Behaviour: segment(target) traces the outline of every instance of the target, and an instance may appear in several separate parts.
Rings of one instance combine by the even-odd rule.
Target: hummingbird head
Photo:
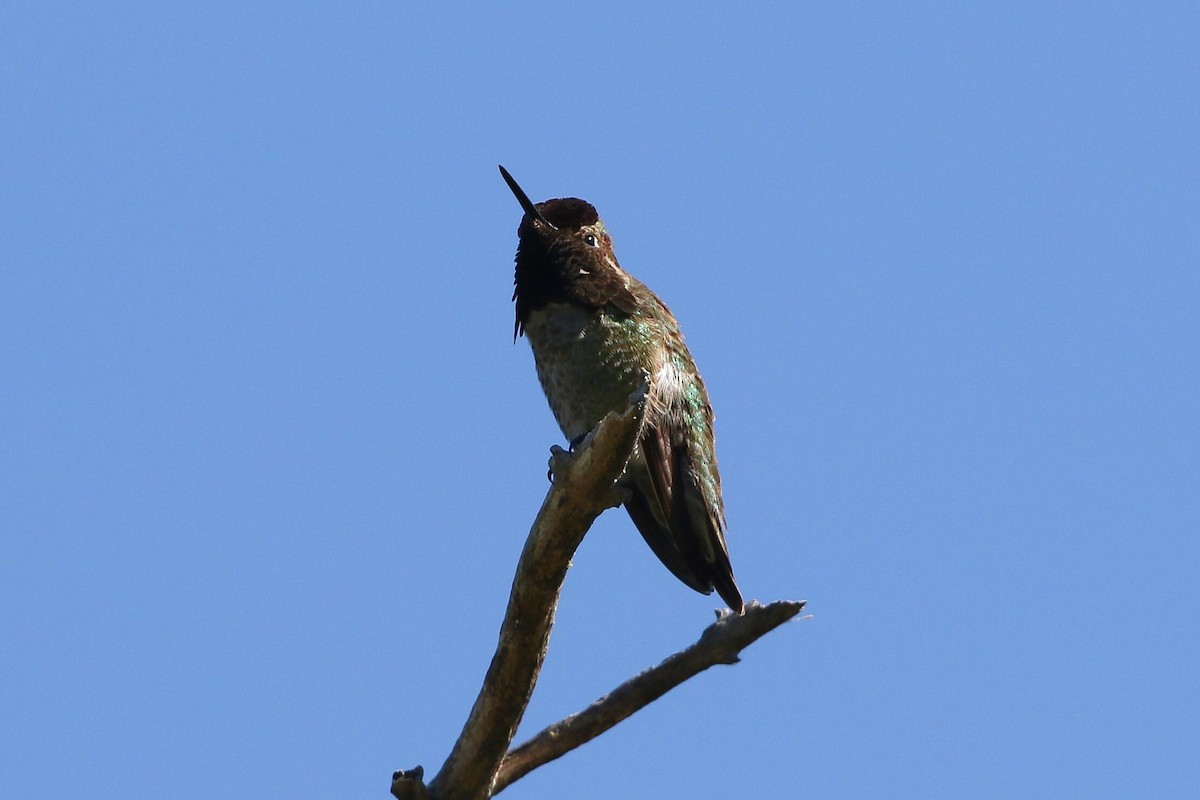
[[[517,317],[514,334],[520,335],[530,313],[552,302],[566,302],[596,310],[628,294],[632,279],[620,267],[616,259],[611,238],[596,210],[589,202],[576,198],[559,198],[534,204],[502,165],[499,170],[525,212],[518,229],[519,241],[516,260],[514,300],[516,304]],[[620,306],[629,306],[626,302],[616,302]]]

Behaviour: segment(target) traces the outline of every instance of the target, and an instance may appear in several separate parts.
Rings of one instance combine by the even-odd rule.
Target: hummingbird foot
[[[552,484],[555,480],[555,477],[565,471],[574,460],[575,456],[574,451],[574,445],[570,451],[564,449],[557,445],[552,445],[550,449],[551,455],[548,464],[548,469],[547,478]]]
[[[643,380],[637,389],[629,395],[629,406],[635,406],[640,405],[645,401],[649,394],[651,377],[648,372],[643,371],[642,376]]]
[[[557,445],[552,445],[550,449],[551,453],[548,465],[547,479],[553,484],[572,467],[578,455],[574,447],[569,451],[564,449]],[[619,482],[609,487],[603,500],[606,508],[619,507],[631,499],[632,495],[631,489]],[[577,439],[575,444],[582,444],[591,433]]]

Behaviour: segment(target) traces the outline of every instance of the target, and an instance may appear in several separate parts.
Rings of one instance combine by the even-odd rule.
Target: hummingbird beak
[[[558,230],[555,226],[549,223],[509,173],[502,165],[498,165],[501,173],[506,182],[527,215],[545,225],[552,230]]]

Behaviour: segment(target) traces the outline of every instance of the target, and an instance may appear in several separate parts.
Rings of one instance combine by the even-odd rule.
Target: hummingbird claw
[[[649,393],[650,381],[649,373],[643,373],[643,381],[635,391],[629,395],[629,406],[635,406],[640,404],[645,400]]]
[[[549,481],[553,483],[555,475],[565,469],[574,457],[573,453],[566,450],[557,445],[551,445],[551,455],[548,464],[548,471],[547,476]]]

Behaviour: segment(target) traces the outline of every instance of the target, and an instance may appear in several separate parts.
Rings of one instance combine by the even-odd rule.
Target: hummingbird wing
[[[715,589],[734,611],[742,611],[743,601],[733,576],[724,536],[725,523],[719,497],[708,497],[698,477],[688,439],[677,414],[667,412],[653,425],[647,425],[639,440],[639,452],[630,463],[631,495],[625,506],[636,527],[661,562],[686,585],[707,595]]]

